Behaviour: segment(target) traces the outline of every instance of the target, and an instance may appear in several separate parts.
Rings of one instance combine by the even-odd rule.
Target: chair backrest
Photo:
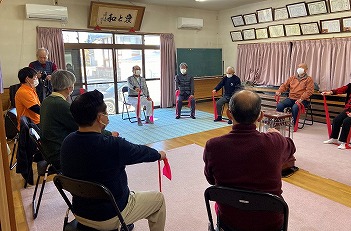
[[[128,91],[128,86],[123,86],[125,87],[122,87],[123,103],[124,104],[128,104],[126,100],[126,96],[125,95]]]
[[[14,108],[15,108],[15,95],[17,91],[21,85],[22,84],[14,84],[16,85],[12,85],[9,87],[9,91],[10,99],[9,97],[11,107]]]
[[[284,215],[284,219],[283,230],[287,230],[288,224],[288,217],[289,211],[287,203],[283,199],[278,196],[268,193],[247,190],[232,188],[217,186],[211,186],[206,189],[204,194],[206,206],[210,223],[212,230],[214,230],[214,228],[210,205],[209,201],[213,201],[233,207],[240,210],[251,211],[268,211],[273,212],[280,213]]]
[[[91,182],[75,179],[62,175],[56,175],[53,180],[55,185],[68,206],[70,210],[74,213],[74,210],[70,201],[65,193],[63,189],[69,192],[73,196],[75,196],[87,199],[96,200],[106,200],[111,202],[114,207],[120,222],[124,230],[128,231],[128,228],[125,223],[117,204],[110,190],[103,185],[98,183]]]
[[[122,86],[122,93],[124,93],[128,92],[128,86],[124,86],[123,88]]]
[[[80,89],[74,89],[71,95],[70,96],[71,102],[72,102],[80,95],[81,95],[86,92],[86,89],[82,88],[78,88]]]
[[[40,138],[39,133],[40,130],[36,129],[37,128],[30,127],[29,130],[29,136],[34,143],[35,143],[38,150],[40,152],[44,159],[45,160],[47,159],[45,155],[44,150],[43,150]]]

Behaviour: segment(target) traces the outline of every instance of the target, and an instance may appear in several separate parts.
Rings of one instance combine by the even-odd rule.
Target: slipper
[[[282,177],[285,178],[289,177],[295,173],[295,172],[299,170],[299,168],[295,166],[282,170]]]

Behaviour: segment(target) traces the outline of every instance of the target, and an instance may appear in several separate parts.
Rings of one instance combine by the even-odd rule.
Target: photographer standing
[[[50,61],[48,61],[48,57],[49,51],[45,48],[40,48],[37,50],[36,57],[37,55],[37,60],[30,63],[28,67],[34,68],[38,73],[39,84],[36,88],[36,91],[39,98],[40,102],[42,102],[44,98],[45,98],[52,93],[51,76],[52,72],[53,72],[58,69],[57,68],[56,64]]]

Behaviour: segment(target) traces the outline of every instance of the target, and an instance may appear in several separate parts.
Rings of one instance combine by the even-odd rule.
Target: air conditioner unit
[[[26,4],[26,18],[28,19],[49,20],[53,20],[62,21],[66,22],[68,19],[68,12],[67,7],[50,5],[29,4]]]
[[[178,17],[178,29],[194,29],[199,30],[203,28],[203,19],[194,18],[190,18]]]

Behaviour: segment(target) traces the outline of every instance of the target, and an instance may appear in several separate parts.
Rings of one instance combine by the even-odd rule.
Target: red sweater
[[[254,124],[249,125],[235,124],[231,132],[225,135],[208,140],[206,144],[203,157],[205,164],[205,168],[204,172],[207,179],[210,184],[266,192],[281,196],[282,192],[281,173],[283,163],[293,156],[296,150],[293,142],[290,138],[284,137],[280,134],[275,132],[265,133],[257,131]],[[255,212],[255,214],[246,212],[244,213],[229,207],[219,205],[219,211],[221,219],[225,223],[234,227],[240,230],[253,230],[257,231],[266,230],[278,230],[281,226],[283,221],[281,215],[269,213]]]

